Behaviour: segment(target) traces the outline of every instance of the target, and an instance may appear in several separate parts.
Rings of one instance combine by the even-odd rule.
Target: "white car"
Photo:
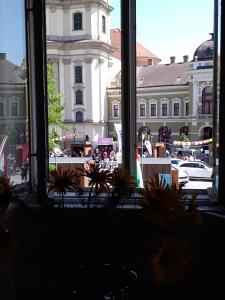
[[[183,162],[183,160],[178,158],[170,158],[171,164],[174,166],[178,165],[178,163]]]
[[[189,177],[187,172],[181,169],[180,169],[173,165],[171,165],[171,169],[174,170],[178,170],[178,179],[179,185],[184,185],[189,182]]]
[[[197,161],[182,161],[177,164],[177,167],[180,171],[180,169],[186,172],[189,176],[189,178],[200,179],[204,179],[211,180],[212,178],[212,168],[209,167],[205,164],[201,162]]]

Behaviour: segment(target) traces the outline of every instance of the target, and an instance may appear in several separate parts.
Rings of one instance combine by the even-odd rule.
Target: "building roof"
[[[16,65],[12,63],[6,59],[6,54],[4,53],[0,53],[0,71],[1,69],[0,76],[0,83],[9,84],[14,83],[18,84],[19,83],[24,83],[24,81],[20,76],[21,68]]]
[[[187,62],[181,62],[183,63],[161,64],[160,64],[137,68],[137,87],[144,87],[172,85],[183,85],[188,83],[188,74],[187,70],[189,69],[189,63]]]
[[[214,42],[214,36],[215,35],[211,34],[211,39],[208,40],[204,42],[198,47],[194,53],[193,60],[203,61],[204,60],[213,60],[213,56]]]
[[[121,30],[117,28],[118,29],[111,29],[110,32],[110,37],[112,46],[114,47],[116,51],[115,51],[114,55],[118,58],[120,58],[121,52]],[[152,59],[158,61],[156,62],[160,62],[160,59],[154,54],[149,50],[142,45],[141,43],[137,42],[136,43],[136,49],[137,61],[140,60],[140,62],[144,58],[148,60],[148,59]]]

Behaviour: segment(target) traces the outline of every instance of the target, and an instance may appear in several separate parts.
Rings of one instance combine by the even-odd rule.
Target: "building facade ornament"
[[[62,61],[64,65],[67,65],[71,64],[71,59],[69,58],[63,58]]]

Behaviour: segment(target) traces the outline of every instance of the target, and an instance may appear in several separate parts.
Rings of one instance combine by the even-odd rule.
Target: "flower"
[[[155,224],[161,227],[165,227],[178,218],[184,217],[185,213],[185,209],[184,204],[185,196],[182,190],[177,189],[166,184],[164,180],[160,179],[158,175],[152,177],[149,183],[146,183],[145,188],[142,190],[140,192],[142,196],[140,199],[140,204],[147,213],[148,218]]]
[[[88,163],[87,164],[84,170],[80,170],[83,172],[83,176],[85,176],[89,178],[90,180],[88,185],[95,188],[95,192],[104,192],[109,190],[109,187],[112,183],[112,174],[107,170],[102,170],[100,166],[98,164]]]
[[[0,215],[6,211],[9,205],[15,198],[15,188],[16,186],[12,183],[10,183],[10,179],[6,175],[2,175],[1,177],[0,175]]]
[[[55,192],[59,194],[64,195],[68,192],[72,192],[78,189],[80,181],[78,176],[77,173],[70,169],[62,170],[59,166],[58,169],[51,171],[50,172],[48,181],[49,185],[48,190],[51,191]]]
[[[126,196],[135,186],[135,180],[134,176],[132,176],[128,170],[121,168],[115,168],[112,175],[112,185],[118,193],[122,196]]]
[[[151,256],[149,261],[152,274],[154,279],[157,284],[174,283],[180,280],[184,275],[187,269],[188,264],[190,261],[190,257],[188,254],[188,243],[186,240],[173,237],[165,237],[161,239],[159,244],[154,251],[154,255]]]

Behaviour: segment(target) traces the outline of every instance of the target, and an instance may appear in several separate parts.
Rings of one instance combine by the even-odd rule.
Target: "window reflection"
[[[20,0],[14,1],[8,1],[2,0],[0,4],[0,33],[1,37],[0,50],[0,133],[0,165],[1,173],[3,172],[19,187],[21,183],[29,181],[29,154],[28,137],[27,90],[25,46],[24,7],[24,1]],[[10,14],[11,18],[7,18]]]

